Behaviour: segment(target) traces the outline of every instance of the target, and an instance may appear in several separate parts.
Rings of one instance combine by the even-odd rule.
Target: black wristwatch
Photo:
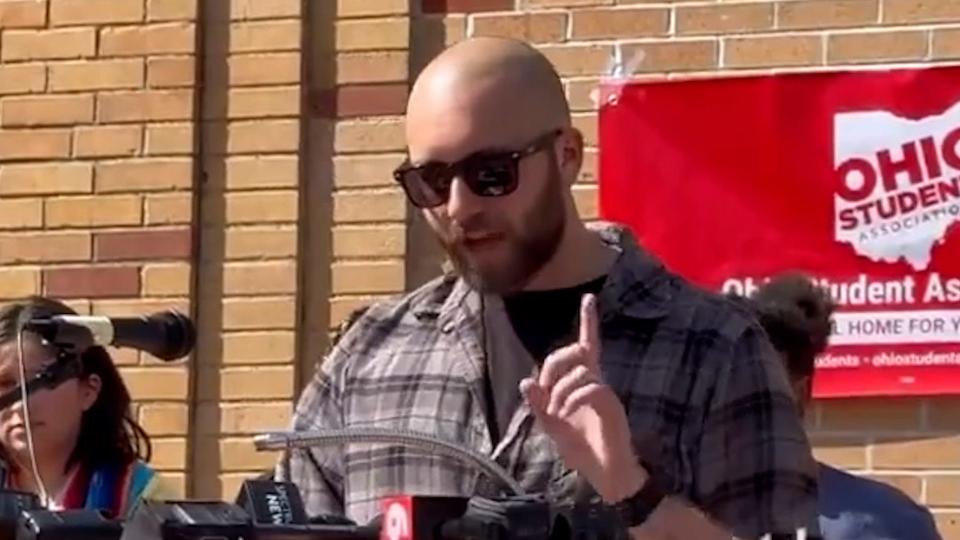
[[[612,505],[625,527],[630,528],[642,525],[656,509],[667,495],[652,474],[636,493],[629,497]]]

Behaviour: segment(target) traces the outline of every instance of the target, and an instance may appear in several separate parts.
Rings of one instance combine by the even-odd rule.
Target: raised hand
[[[577,342],[554,351],[547,357],[537,378],[527,378],[520,382],[520,389],[545,432],[553,439],[567,467],[576,470],[608,501],[618,500],[633,493],[646,480],[646,474],[640,466],[632,448],[628,420],[619,399],[610,387],[603,383],[600,368],[601,339],[595,295],[586,294],[581,302],[579,337]]]

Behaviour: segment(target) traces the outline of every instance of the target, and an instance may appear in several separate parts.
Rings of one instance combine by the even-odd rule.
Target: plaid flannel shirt
[[[746,539],[769,533],[792,534],[800,526],[816,532],[816,467],[782,364],[751,315],[719,296],[695,288],[672,274],[642,249],[622,227],[604,224],[597,233],[620,253],[597,299],[601,320],[603,378],[624,404],[639,455],[667,487]],[[552,443],[538,428],[523,402],[496,448],[487,425],[484,385],[486,357],[526,354],[497,296],[481,295],[456,278],[446,275],[399,299],[375,304],[344,336],[321,365],[300,399],[293,418],[294,430],[349,427],[399,428],[435,435],[492,456],[530,492],[569,490],[569,477]],[[352,444],[292,452],[278,464],[278,477],[298,484],[310,514],[343,514],[363,524],[378,515],[378,500],[391,494],[492,495],[492,484],[465,463],[412,448],[379,444]]]

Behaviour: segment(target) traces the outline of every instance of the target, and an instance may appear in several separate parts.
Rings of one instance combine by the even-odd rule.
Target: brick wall
[[[170,367],[122,350],[116,357],[138,401],[138,413],[157,442],[157,462],[192,496],[232,497],[240,480],[272,463],[275,456],[252,452],[251,434],[287,425],[291,402],[326,345],[328,331],[354,307],[423,282],[437,272],[439,256],[425,226],[388,175],[403,153],[402,115],[410,81],[436,51],[469,35],[508,35],[533,41],[553,60],[564,77],[577,122],[591,147],[576,197],[584,216],[596,218],[596,114],[591,94],[615,49],[628,59],[642,52],[639,77],[654,78],[813,69],[864,64],[938,62],[960,59],[960,3],[949,0],[335,0],[0,0],[0,302],[38,291],[66,298],[81,311],[112,314],[141,313],[172,305],[192,312],[202,333],[193,364]],[[934,509],[946,538],[960,538],[960,401],[949,399],[886,399],[818,403],[809,422],[822,459],[891,482]]]
[[[82,313],[121,315],[169,307],[188,309],[191,284],[192,142],[194,39],[193,11],[191,2],[114,2],[110,0],[15,0],[0,3],[0,220],[0,302],[38,292],[65,299]],[[118,351],[115,357],[137,402],[137,416],[154,438],[154,464],[184,489],[186,456],[188,371],[185,365],[166,366],[129,351]]]
[[[201,44],[204,54],[201,119],[203,137],[198,158],[205,177],[199,197],[200,256],[198,272],[197,321],[202,337],[195,362],[194,447],[191,475],[194,496],[233,498],[242,479],[273,464],[275,456],[253,451],[249,436],[257,431],[286,425],[294,388],[298,232],[300,159],[301,4],[300,0],[201,2],[204,34]]]

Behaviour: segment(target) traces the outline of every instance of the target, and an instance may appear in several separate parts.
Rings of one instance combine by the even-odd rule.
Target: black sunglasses
[[[484,197],[496,197],[508,195],[517,189],[519,181],[519,161],[548,148],[563,131],[558,129],[540,136],[522,150],[497,152],[485,151],[472,154],[454,163],[430,162],[416,166],[407,161],[396,169],[393,174],[396,181],[400,183],[412,204],[419,208],[432,208],[445,203],[449,199],[451,183],[459,175],[472,193]]]

